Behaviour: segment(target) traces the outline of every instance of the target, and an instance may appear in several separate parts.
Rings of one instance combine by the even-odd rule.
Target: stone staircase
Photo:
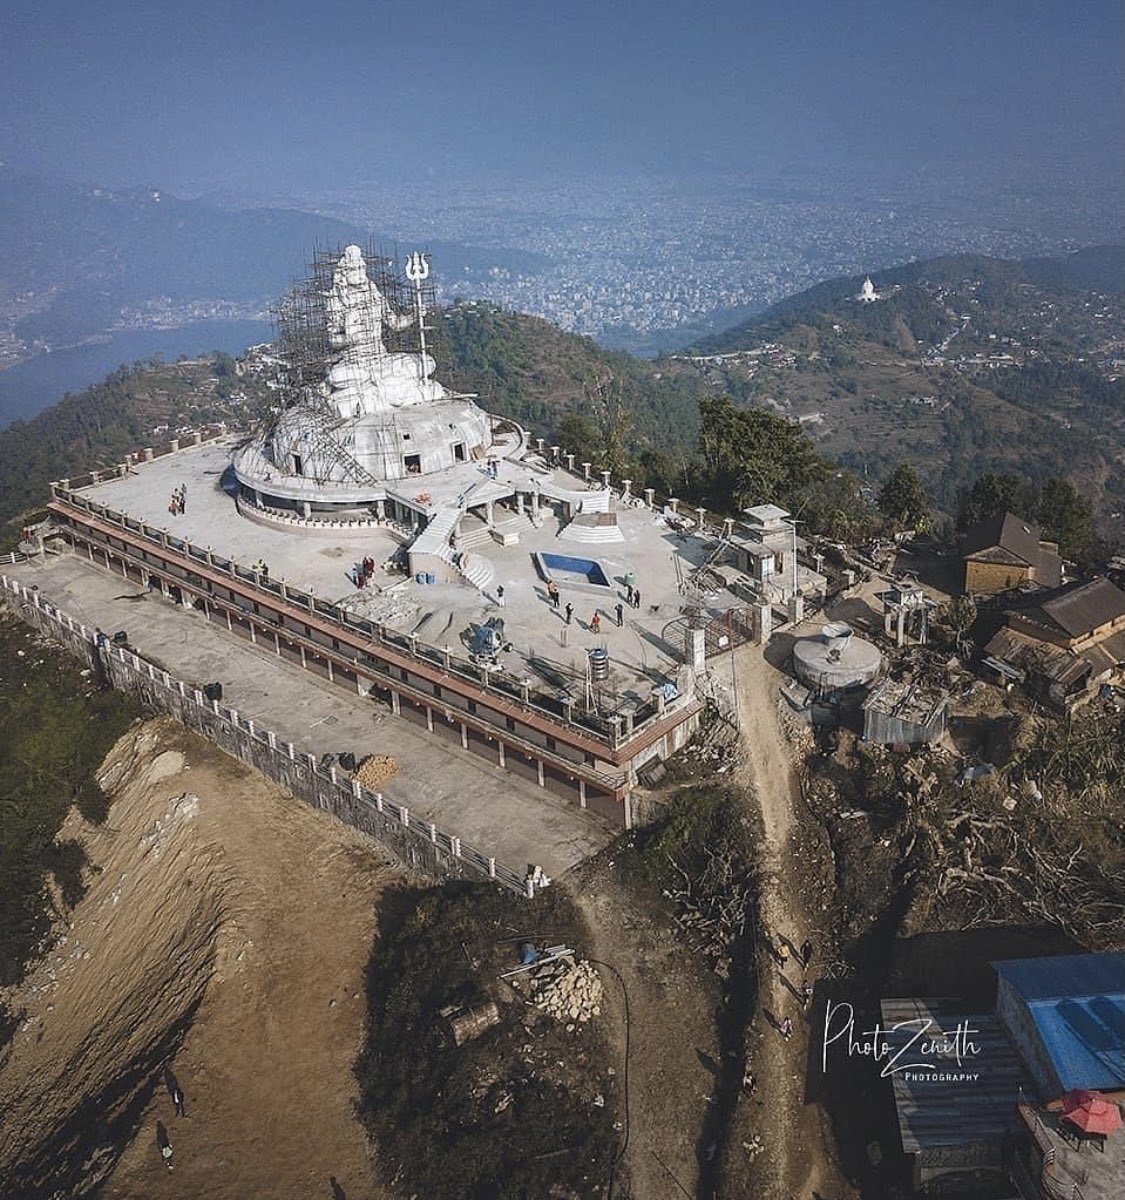
[[[456,568],[466,582],[473,586],[483,593],[490,587],[495,578],[495,568],[491,560],[482,555],[472,552],[461,552]]]

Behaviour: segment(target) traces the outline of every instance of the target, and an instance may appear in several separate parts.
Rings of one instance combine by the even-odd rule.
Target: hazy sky
[[[371,180],[406,182],[414,170],[462,176],[590,171],[811,168],[820,163],[880,163],[895,171],[937,161],[1027,177],[1061,167],[1098,181],[1120,177],[1125,127],[1122,0],[631,0],[448,0],[423,6],[371,0],[134,0],[5,0],[0,10],[0,157],[16,168],[108,183],[148,183],[174,190],[331,187]]]

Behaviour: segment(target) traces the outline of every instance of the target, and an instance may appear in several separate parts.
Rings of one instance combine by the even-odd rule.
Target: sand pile
[[[361,785],[370,791],[378,791],[398,772],[398,766],[396,760],[388,755],[375,754],[367,756],[358,764],[353,776]]]

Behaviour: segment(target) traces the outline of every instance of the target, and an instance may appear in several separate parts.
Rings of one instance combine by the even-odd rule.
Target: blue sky
[[[773,172],[850,164],[896,174],[935,164],[1025,178],[1067,172],[1079,182],[1120,177],[1125,129],[1121,0],[900,0],[896,3],[865,0],[679,0],[478,1],[415,5],[369,0],[118,2],[114,0],[6,0],[0,20],[0,157],[20,169],[117,184],[145,182],[175,190],[328,187],[406,178],[414,168],[463,177],[650,170],[675,173],[728,168]]]

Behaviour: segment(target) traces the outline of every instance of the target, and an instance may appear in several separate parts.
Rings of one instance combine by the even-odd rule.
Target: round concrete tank
[[[882,661],[881,654],[873,644],[855,636],[850,626],[840,621],[824,625],[819,635],[798,640],[793,649],[794,669],[799,679],[819,694],[856,687],[869,682],[878,676]]]

